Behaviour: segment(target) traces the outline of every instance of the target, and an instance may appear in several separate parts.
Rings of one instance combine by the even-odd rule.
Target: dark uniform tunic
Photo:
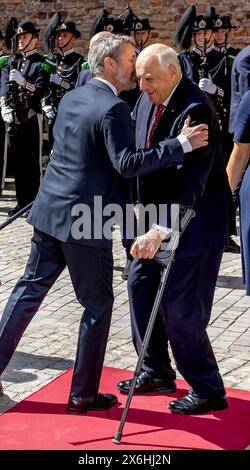
[[[231,72],[234,58],[238,51],[228,46],[225,53],[215,49],[214,47],[207,50],[205,58],[202,54],[200,50],[196,48],[189,52],[184,52],[179,55],[179,59],[183,73],[190,78],[193,82],[198,83],[201,78],[210,78],[218,88],[215,95],[208,94],[215,107],[219,122],[222,135],[221,143],[223,156],[226,164],[230,156],[233,147],[232,138],[228,130],[229,120],[231,85]],[[229,222],[230,227],[229,231],[231,235],[236,233],[235,208],[231,204]]]
[[[45,64],[48,65],[48,69],[51,73],[49,88],[49,91],[43,101],[43,105],[51,105],[56,113],[60,102],[65,93],[74,88],[79,74],[81,70],[82,65],[85,61],[83,56],[71,49],[64,54],[57,52],[46,58]],[[55,119],[51,119],[48,124],[49,142],[51,149],[54,141],[53,134],[53,130]]]
[[[0,195],[1,195],[4,182],[3,179],[4,155],[5,143],[5,124],[2,118],[1,113],[0,115]],[[3,67],[7,64],[9,56],[1,54],[0,55],[0,84],[1,82],[1,76]]]
[[[41,125],[41,100],[46,91],[49,77],[42,66],[44,59],[35,49],[25,54],[17,54],[9,58],[7,66],[2,69],[1,92],[1,96],[5,97],[6,104],[10,106],[13,110],[14,122],[8,127],[9,143],[12,150],[17,202],[22,208],[34,199],[39,188],[41,176],[41,142],[42,138]],[[18,69],[31,87],[24,88],[15,83],[9,84],[9,74],[12,68]]]

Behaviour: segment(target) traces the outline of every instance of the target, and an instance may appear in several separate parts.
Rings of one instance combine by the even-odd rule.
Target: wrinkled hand
[[[213,83],[211,79],[205,78],[200,79],[200,80],[198,85],[201,90],[209,94],[213,95],[215,94],[217,90],[217,86]]]
[[[14,69],[13,68],[10,72],[9,77],[9,81],[15,81],[17,84],[22,86],[26,80],[25,79],[22,74],[18,70]]]
[[[182,129],[181,134],[185,135],[189,141],[191,145],[193,150],[197,149],[198,148],[203,147],[208,145],[208,128],[207,124],[201,124],[191,127],[190,126],[191,120],[191,116],[187,116]]]
[[[9,124],[13,122],[13,111],[9,106],[3,105],[2,104],[1,110],[1,114],[4,121],[5,122]]]
[[[166,233],[154,228],[151,229],[145,234],[136,238],[132,245],[130,252],[133,257],[143,258],[147,258],[152,259],[158,250],[160,246],[162,241],[166,237]]]
[[[48,119],[54,119],[55,117],[55,112],[52,106],[50,105],[46,105],[42,107],[42,109]]]

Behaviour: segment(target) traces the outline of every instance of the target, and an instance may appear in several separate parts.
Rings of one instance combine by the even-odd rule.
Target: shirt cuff
[[[155,223],[153,223],[151,227],[151,229],[153,228],[157,229],[162,232],[165,233],[166,237],[164,238],[168,238],[172,232],[172,229],[171,229],[167,227],[162,226]]]
[[[182,134],[179,134],[177,137],[182,147],[184,153],[187,153],[192,152],[192,146],[186,136]]]

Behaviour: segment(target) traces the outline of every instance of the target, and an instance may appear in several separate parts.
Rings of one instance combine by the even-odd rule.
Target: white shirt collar
[[[221,53],[227,52],[225,51],[231,47],[231,45],[229,42],[225,47],[225,45],[221,47],[215,44],[212,45],[213,49]]]
[[[31,50],[26,53],[23,51],[21,51],[21,54],[25,57],[27,57],[36,53],[37,53],[37,49],[32,49],[34,50]]]
[[[62,52],[61,52],[63,57],[65,57],[65,56],[70,54],[74,52],[74,48],[72,48],[70,49],[64,53]]]
[[[201,56],[205,55],[204,54],[204,51],[198,48],[199,47],[194,47],[193,50],[195,52]],[[211,52],[212,48],[212,46],[211,46],[206,49],[206,53]]]
[[[113,92],[117,97],[118,95],[118,93],[116,88],[113,84],[101,77],[92,77],[94,78],[101,81],[107,85]]]

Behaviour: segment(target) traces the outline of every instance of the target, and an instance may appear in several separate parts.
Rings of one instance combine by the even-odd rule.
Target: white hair
[[[159,62],[159,64],[163,67],[167,66],[171,63],[175,64],[180,70],[180,66],[178,57],[177,53],[173,48],[163,44],[152,44],[144,49],[140,54],[139,59],[140,57],[144,59],[144,57],[152,56],[156,58]]]

